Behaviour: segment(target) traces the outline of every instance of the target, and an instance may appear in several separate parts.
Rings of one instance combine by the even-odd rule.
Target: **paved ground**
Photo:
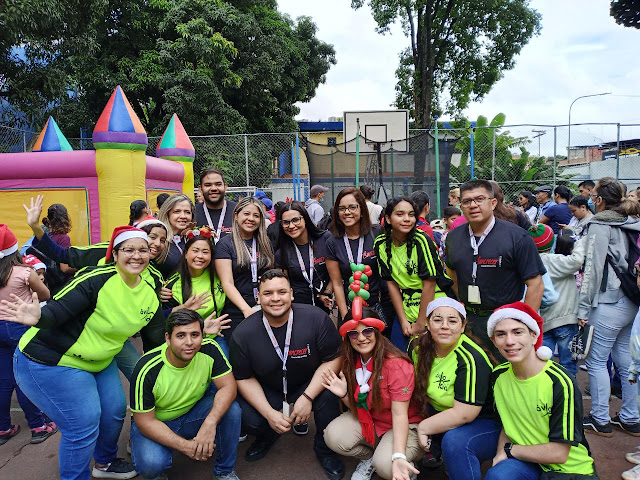
[[[252,438],[240,445],[236,470],[242,480],[308,479],[321,480],[325,478],[321,468],[313,455],[312,446],[314,429],[312,425],[309,435],[300,437],[290,434],[284,436],[274,447],[266,458],[256,463],[248,463],[244,461],[244,454]],[[59,433],[39,445],[29,445],[30,431],[14,397],[12,418],[14,422],[21,424],[22,430],[19,435],[0,447],[0,478],[18,480],[52,480],[58,478],[57,454],[59,439]],[[602,480],[619,480],[623,471],[633,466],[624,460],[624,454],[635,449],[640,444],[640,440],[615,430],[613,438],[605,438],[593,435],[588,437],[597,465],[599,475]],[[168,476],[170,480],[203,480],[211,478],[213,463],[212,459],[203,463],[195,462],[180,454],[175,454],[174,465]],[[446,480],[444,466],[434,471],[424,472],[420,475],[420,479],[439,480]],[[120,440],[119,456],[127,458],[126,445],[130,424],[127,418]],[[620,400],[612,396],[611,405],[612,416],[620,409]],[[356,464],[353,459],[345,459],[348,479]],[[586,372],[580,370],[578,378],[583,387],[587,381]],[[588,412],[590,402],[587,396],[584,402],[585,412]],[[123,379],[123,384],[128,388],[127,382]]]

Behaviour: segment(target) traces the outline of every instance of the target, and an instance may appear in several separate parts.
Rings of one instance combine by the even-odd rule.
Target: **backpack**
[[[332,219],[331,213],[327,211],[318,223],[317,226],[320,230],[328,230]]]
[[[621,288],[625,296],[635,304],[640,306],[640,290],[637,284],[636,264],[640,258],[640,248],[638,245],[638,232],[630,231],[631,230],[621,229],[625,239],[625,242],[628,248],[626,258],[628,267],[624,269],[614,263],[612,258],[608,252],[606,261],[613,269],[621,283]],[[608,269],[605,269],[601,288],[602,292],[606,289]]]

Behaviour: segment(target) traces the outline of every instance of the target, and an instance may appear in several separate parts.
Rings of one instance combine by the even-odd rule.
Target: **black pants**
[[[487,325],[489,316],[478,316],[468,311],[467,319],[468,323],[468,327],[473,335],[479,339],[482,345],[486,347],[494,356],[498,363],[503,363],[505,360],[488,336]]]
[[[336,454],[328,448],[324,440],[323,433],[328,424],[340,414],[339,407],[339,399],[333,394],[327,390],[323,390],[313,401],[312,406],[316,428],[316,433],[314,439],[314,451],[319,459]],[[274,437],[278,434],[271,428],[267,420],[253,406],[238,394],[237,400],[242,410],[242,430],[259,438]],[[283,393],[263,386],[263,390],[268,401],[272,408],[281,410],[284,399]],[[294,403],[308,385],[296,389],[296,391],[288,394],[288,402]]]
[[[235,329],[245,318],[242,312],[231,300],[227,299],[221,313],[226,314],[231,321],[229,325],[230,327],[229,329],[224,331],[224,335],[228,340],[229,343]],[[253,296],[243,296],[244,300],[246,301],[248,305],[252,307],[256,305],[256,302]]]

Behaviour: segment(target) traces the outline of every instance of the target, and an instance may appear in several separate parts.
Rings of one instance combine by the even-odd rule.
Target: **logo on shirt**
[[[292,350],[289,351],[289,358],[293,358],[297,359],[309,357],[311,353],[311,349],[309,344],[307,344],[307,346],[303,348]]]
[[[323,264],[325,263],[326,259],[324,256],[322,257],[314,258],[314,265]]]
[[[438,383],[438,384],[437,388],[441,390],[447,390],[450,379],[447,379],[444,373],[439,373],[437,374],[436,375],[436,379]]]
[[[142,320],[146,323],[147,323],[153,318],[154,314],[149,308],[145,309],[140,309],[140,315],[142,316]]]
[[[486,258],[478,257],[478,265],[484,267],[501,267],[502,259],[501,255],[500,257],[496,258]]]
[[[541,402],[537,404],[536,409],[541,415],[543,417],[552,415],[551,414],[551,406],[544,402]]]
[[[408,387],[404,387],[401,392],[405,395],[409,393],[409,389]]]
[[[375,250],[370,250],[372,251],[363,252],[363,259],[365,258],[374,257],[375,255]]]

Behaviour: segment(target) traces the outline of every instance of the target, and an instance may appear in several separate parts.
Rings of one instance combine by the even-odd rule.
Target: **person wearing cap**
[[[305,202],[305,206],[313,223],[318,226],[318,224],[325,214],[324,210],[320,204],[323,201],[325,194],[329,189],[321,185],[313,185],[310,190],[310,198]]]
[[[45,281],[46,266],[44,262],[34,255],[30,254],[23,257],[23,263],[32,267],[35,271],[39,279],[44,283]]]
[[[11,423],[10,407],[12,395],[14,390],[31,431],[31,443],[40,443],[58,431],[55,423],[48,421],[38,407],[33,404],[16,384],[13,369],[13,355],[20,339],[29,327],[6,320],[4,315],[0,312],[0,445],[5,443],[20,431],[20,425]],[[0,300],[12,301],[12,295],[28,302],[35,294],[40,302],[50,299],[50,293],[35,269],[42,265],[32,254],[21,258],[18,248],[18,240],[7,225],[0,224]]]
[[[351,480],[370,480],[375,472],[385,480],[398,479],[408,480],[419,473],[414,464],[422,455],[418,440],[417,428],[421,418],[418,406],[413,399],[414,387],[414,368],[409,358],[381,334],[386,325],[379,319],[368,317],[346,321],[340,328],[339,332],[343,339],[340,349],[342,368],[338,374],[329,368],[322,372],[323,386],[342,400],[348,410],[331,422],[324,431],[324,438],[330,448],[339,454],[358,458],[360,462],[352,476]]]
[[[554,200],[555,204],[550,206],[543,212],[538,221],[538,223],[547,224],[552,228],[554,234],[557,235],[561,233],[562,228],[561,224],[567,225],[571,221],[572,215],[568,202],[571,200],[571,192],[568,187],[561,185],[554,190]]]
[[[539,220],[545,213],[547,209],[556,203],[551,199],[552,187],[548,185],[543,185],[536,188],[534,191],[537,203],[539,204],[538,213],[535,219],[536,224]]]
[[[449,478],[453,480],[481,479],[481,462],[493,458],[501,428],[495,418],[490,380],[492,370],[495,362],[490,353],[486,350],[465,331],[467,325],[465,308],[460,302],[443,296],[430,302],[427,308],[427,329],[424,334],[414,340],[410,348],[416,371],[415,398],[425,419],[418,425],[419,444],[429,452],[425,466],[437,466],[444,460]]]
[[[233,221],[233,213],[237,202],[225,199],[228,186],[225,180],[222,170],[215,168],[207,168],[200,173],[200,184],[198,188],[203,197],[203,202],[195,207],[195,217],[197,226],[207,226],[212,230],[214,243],[216,243],[225,236],[231,233]]]
[[[575,377],[560,365],[550,359],[552,354],[551,350],[543,344],[543,318],[524,302],[515,302],[496,309],[489,319],[487,326],[488,334],[507,362],[495,367],[492,378],[495,405],[503,426],[492,465],[485,476],[486,480],[537,479],[543,474],[549,479],[575,478],[597,480],[597,476],[582,424],[582,395]]]
[[[267,227],[271,224],[275,222],[275,213],[273,207],[273,202],[270,198],[265,197],[261,199],[261,201],[264,206],[266,213],[268,223]]]
[[[128,225],[114,229],[107,254],[107,265],[85,269],[41,309],[36,294],[28,301],[13,296],[13,302],[3,300],[0,305],[0,313],[5,319],[32,327],[22,337],[14,357],[14,371],[17,383],[26,395],[55,422],[62,433],[59,450],[60,477],[64,480],[74,479],[89,480],[92,474],[96,478],[132,478],[137,474],[130,463],[117,457],[118,441],[126,411],[126,402],[114,356],[120,351],[128,338],[142,329],[143,342],[146,350],[162,344],[164,317],[158,297],[152,286],[140,277],[149,262],[148,234],[142,230]],[[89,467],[92,455],[96,462],[92,473]],[[157,326],[161,326],[159,339],[153,336]],[[154,326],[148,333],[143,328],[149,325]]]
[[[262,311],[255,312],[240,324],[232,335],[230,347],[230,360],[238,387],[238,401],[242,410],[242,424],[247,433],[255,435],[255,442],[246,450],[245,459],[250,462],[262,459],[281,435],[291,430],[293,426],[305,424],[313,410],[316,429],[313,449],[329,480],[338,480],[344,476],[344,466],[340,458],[325,443],[323,432],[329,423],[339,415],[339,399],[322,386],[321,372],[328,368],[338,372],[340,365],[338,354],[341,339],[330,317],[323,311],[311,305],[292,303],[293,292],[286,274],[279,270],[273,269],[266,272],[260,277],[258,298]]]

